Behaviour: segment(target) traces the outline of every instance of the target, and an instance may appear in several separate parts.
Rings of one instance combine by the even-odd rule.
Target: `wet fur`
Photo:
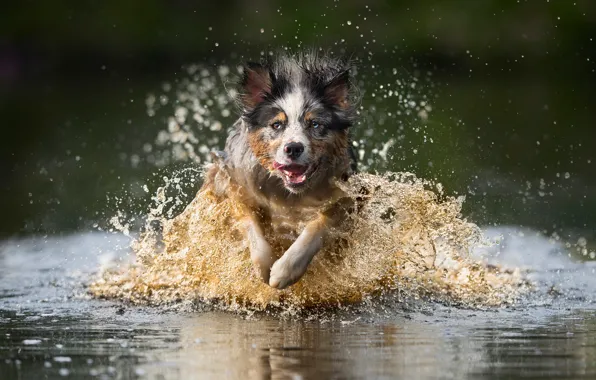
[[[355,170],[355,156],[351,146],[349,129],[354,121],[355,111],[352,85],[349,80],[349,63],[343,60],[310,53],[303,53],[295,56],[281,55],[268,62],[246,64],[240,86],[239,103],[241,107],[241,114],[227,140],[224,151],[213,154],[214,162],[208,170],[203,188],[220,197],[234,197],[242,207],[236,216],[243,226],[253,262],[261,278],[273,287],[283,289],[301,279],[313,257],[323,245],[327,230],[340,220],[346,206],[343,192],[333,184],[335,179],[346,180]],[[283,145],[295,141],[304,144],[304,153],[295,161],[308,167],[305,184],[297,186],[284,182],[284,176],[276,167],[280,161],[287,160],[283,152]],[[264,236],[263,227],[275,231],[289,229],[299,232],[299,236],[278,260]]]

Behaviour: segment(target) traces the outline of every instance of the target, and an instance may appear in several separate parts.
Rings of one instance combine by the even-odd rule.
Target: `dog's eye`
[[[313,129],[317,129],[321,127],[322,125],[315,121],[311,121],[311,126]]]
[[[277,122],[272,123],[271,126],[274,130],[279,130],[282,126],[282,124],[281,123],[276,121]]]

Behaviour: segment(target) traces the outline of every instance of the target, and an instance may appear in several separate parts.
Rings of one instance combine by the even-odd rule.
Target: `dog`
[[[297,282],[304,274],[313,258],[323,245],[329,229],[341,221],[349,207],[346,195],[335,185],[335,181],[346,181],[356,170],[356,157],[351,143],[350,128],[355,123],[356,111],[355,88],[350,79],[351,64],[348,60],[312,53],[282,54],[261,63],[248,62],[244,65],[237,98],[241,115],[227,138],[224,150],[212,154],[213,162],[207,170],[203,187],[218,196],[234,198],[243,207],[238,218],[249,247],[250,257],[259,276],[273,288],[283,289]],[[278,231],[297,230],[303,226],[298,236],[277,261],[271,247],[265,238],[264,227]]]

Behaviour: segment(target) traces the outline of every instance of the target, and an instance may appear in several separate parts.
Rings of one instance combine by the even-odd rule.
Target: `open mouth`
[[[294,164],[285,165],[277,163],[275,163],[274,168],[280,172],[284,181],[287,186],[299,186],[306,183],[309,166]]]

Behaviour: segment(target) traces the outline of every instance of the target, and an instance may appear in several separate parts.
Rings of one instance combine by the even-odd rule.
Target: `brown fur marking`
[[[269,142],[264,140],[262,130],[257,130],[249,133],[249,144],[254,155],[259,161],[262,166],[270,171],[273,171],[272,152],[275,152],[279,146],[280,142],[278,141],[273,141]]]
[[[286,124],[287,122],[287,116],[284,111],[280,112],[271,119],[270,124],[270,125],[276,122],[280,122],[282,124]]]

